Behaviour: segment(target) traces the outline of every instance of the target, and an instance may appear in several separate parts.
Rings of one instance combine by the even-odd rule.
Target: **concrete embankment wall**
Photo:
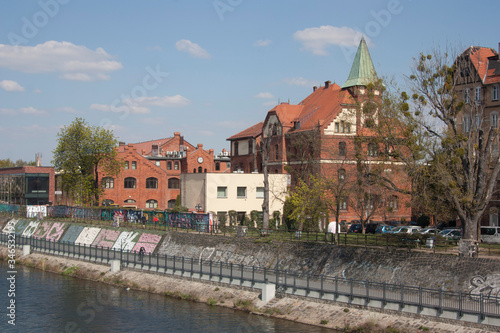
[[[492,259],[460,257],[453,255],[434,254],[403,250],[380,249],[337,246],[329,244],[319,244],[296,242],[264,242],[241,238],[180,233],[168,233],[158,248],[158,253],[179,256],[272,268],[278,264],[279,269],[311,274],[321,274],[352,279],[418,286],[456,291],[466,291],[487,292],[500,287],[500,260]],[[489,288],[481,288],[480,281]]]

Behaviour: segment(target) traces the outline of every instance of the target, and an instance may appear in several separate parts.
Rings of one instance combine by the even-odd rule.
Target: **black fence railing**
[[[276,284],[278,292],[293,294],[301,293],[305,296],[318,297],[324,299],[339,300],[342,296],[349,302],[356,298],[365,300],[365,305],[370,306],[370,302],[377,301],[383,306],[389,303],[399,304],[399,309],[403,310],[406,306],[415,306],[421,311],[425,308],[435,309],[438,316],[444,311],[452,311],[457,313],[457,319],[461,319],[464,314],[477,315],[481,321],[487,317],[500,318],[500,296],[492,292],[488,294],[477,294],[444,290],[341,278],[322,275],[314,275],[284,270],[207,260],[203,260],[177,256],[161,255],[157,253],[149,253],[145,254],[95,246],[82,245],[63,242],[55,242],[38,239],[16,236],[16,242],[18,246],[27,244],[34,250],[52,254],[76,258],[99,263],[108,263],[112,260],[119,259],[122,266],[131,268],[148,270],[166,274],[176,274],[184,276],[197,277],[201,279],[218,280],[223,283],[239,284],[248,283],[252,286],[258,283],[272,283]],[[0,242],[6,244],[8,239],[8,234],[0,234]]]

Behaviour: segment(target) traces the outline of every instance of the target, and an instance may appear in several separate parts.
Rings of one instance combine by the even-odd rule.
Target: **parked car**
[[[348,230],[348,233],[362,233],[362,224],[358,223],[354,223],[353,225],[352,223]]]
[[[425,228],[419,231],[422,234],[427,234],[434,235],[438,234],[439,231],[436,228],[432,227],[430,228]]]
[[[481,241],[487,243],[500,243],[500,226],[490,226],[486,227],[481,227]]]
[[[402,226],[394,229],[389,232],[390,233],[394,234],[405,233],[411,234],[412,233],[417,233],[420,229],[421,231],[421,227],[417,226]]]
[[[450,240],[458,240],[462,238],[462,231],[463,230],[454,228],[455,229],[445,229],[440,232],[439,235],[446,238]]]
[[[379,224],[376,229],[375,232],[376,234],[381,233],[386,233],[392,230],[394,228],[391,226],[387,225]]]
[[[375,234],[376,232],[376,230],[379,225],[379,223],[368,223],[365,227],[365,233],[371,233]]]

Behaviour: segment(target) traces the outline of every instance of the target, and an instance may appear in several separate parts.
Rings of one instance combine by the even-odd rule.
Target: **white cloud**
[[[25,91],[25,88],[20,85],[16,81],[8,80],[2,80],[4,81],[0,81],[0,88],[1,88],[7,91],[12,92],[14,91],[21,92]]]
[[[263,40],[257,40],[253,45],[257,47],[264,47],[269,45],[273,42],[271,40],[267,39]]]
[[[300,41],[303,45],[304,49],[310,51],[314,54],[323,56],[328,55],[326,48],[331,45],[336,45],[346,47],[357,47],[362,36],[362,33],[351,28],[347,27],[336,27],[327,25],[324,26],[309,28],[295,32],[293,36],[295,40]],[[371,41],[365,36],[367,43],[371,44]]]
[[[43,110],[39,110],[33,107],[25,107],[23,108],[16,109],[4,108],[0,108],[0,114],[13,116],[18,115],[24,114],[25,115],[43,115],[47,114],[47,112]]]
[[[39,89],[35,89],[33,92],[34,93],[36,93],[39,94],[43,92]]]
[[[266,99],[270,99],[274,98],[274,95],[268,92],[261,92],[256,95],[255,94],[255,98]]]
[[[69,113],[74,114],[78,113],[76,112],[78,111],[71,107],[60,107],[62,108],[57,108],[56,111]]]
[[[94,51],[84,46],[77,45],[67,42],[48,41],[34,46],[15,46],[0,44],[0,67],[22,72],[27,73],[60,73],[60,77],[67,80],[88,81],[104,80],[109,79],[108,73],[123,68],[122,64],[117,61],[102,48],[98,48]]]
[[[294,78],[287,78],[283,79],[283,82],[289,85],[300,86],[310,86],[319,85],[315,81],[303,78],[304,77],[296,77]]]
[[[173,96],[168,96],[160,97],[156,96],[146,97],[142,97],[135,99],[127,99],[123,100],[121,104],[117,105],[95,104],[90,105],[90,109],[106,112],[126,113],[135,114],[146,114],[150,113],[150,106],[169,107],[183,107],[188,105],[192,102],[190,100],[180,95],[175,95]]]
[[[176,42],[176,47],[178,51],[186,52],[192,56],[196,58],[203,58],[207,59],[211,57],[209,53],[199,45],[188,40],[183,39]]]

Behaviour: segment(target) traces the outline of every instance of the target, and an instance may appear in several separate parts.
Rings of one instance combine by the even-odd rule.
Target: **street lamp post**
[[[199,212],[202,210],[202,207],[200,203],[198,203],[195,207],[196,211]]]

